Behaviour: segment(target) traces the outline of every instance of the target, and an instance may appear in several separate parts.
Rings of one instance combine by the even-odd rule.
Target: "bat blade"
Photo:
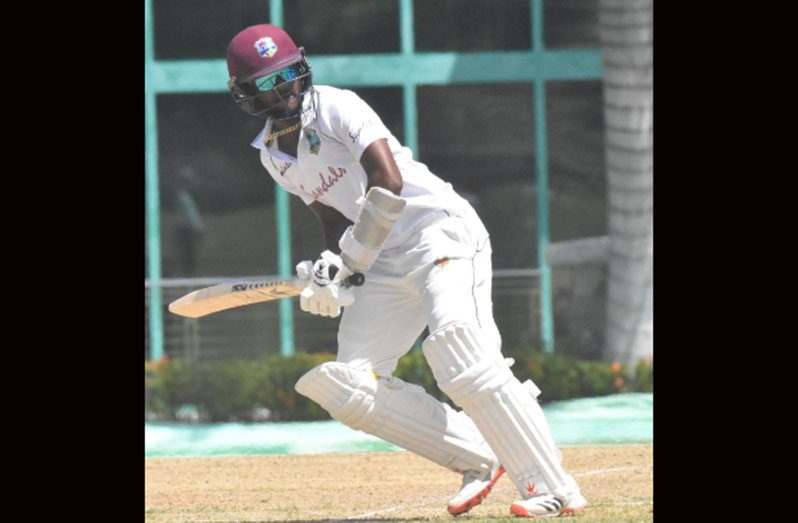
[[[295,278],[282,280],[262,280],[240,281],[220,284],[196,290],[170,303],[168,308],[170,312],[184,317],[197,318],[221,311],[262,302],[270,301],[299,295],[307,284],[307,280]]]

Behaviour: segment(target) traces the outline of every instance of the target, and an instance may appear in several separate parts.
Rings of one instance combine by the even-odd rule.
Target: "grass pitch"
[[[461,477],[409,452],[310,455],[209,457],[205,458],[145,458],[145,522],[235,522],[356,520],[365,521],[524,521],[509,514],[509,506],[519,495],[506,475],[499,480],[486,500],[467,514],[454,519],[446,510],[446,500],[459,489]],[[575,522],[653,522],[653,445],[620,446],[569,447],[563,448],[565,469],[577,479],[590,506],[570,519]]]

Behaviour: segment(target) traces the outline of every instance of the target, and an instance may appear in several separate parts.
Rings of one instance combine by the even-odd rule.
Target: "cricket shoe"
[[[505,471],[504,467],[497,463],[491,470],[486,472],[473,470],[474,471],[466,471],[463,475],[463,481],[460,491],[452,498],[448,501],[448,509],[449,513],[455,516],[465,513],[481,503],[491,490],[493,486]]]
[[[579,492],[569,499],[566,504],[551,494],[543,494],[530,497],[513,503],[510,508],[511,514],[520,517],[549,517],[563,515],[569,515],[587,507],[587,501]]]

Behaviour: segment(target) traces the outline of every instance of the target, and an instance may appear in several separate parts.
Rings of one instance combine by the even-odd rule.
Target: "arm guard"
[[[343,262],[352,272],[362,272],[370,268],[378,256],[406,204],[404,199],[381,187],[372,187],[364,198],[360,198],[361,209],[354,224],[346,229],[339,242]]]

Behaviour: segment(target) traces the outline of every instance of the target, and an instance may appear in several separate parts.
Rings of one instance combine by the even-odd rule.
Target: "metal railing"
[[[535,165],[530,167],[530,175],[535,177],[538,197],[536,213],[538,252],[543,254],[549,242],[547,134],[546,129],[546,82],[557,80],[585,80],[602,78],[603,68],[600,51],[596,49],[552,50],[545,49],[543,35],[543,0],[530,0],[531,34],[532,48],[524,51],[461,53],[418,53],[414,45],[413,0],[398,0],[401,52],[396,54],[324,56],[314,58],[314,78],[323,83],[352,86],[401,86],[403,91],[405,142],[418,156],[416,93],[417,86],[430,84],[530,82],[534,85]],[[145,113],[146,203],[148,260],[148,276],[156,280],[161,279],[161,262],[159,212],[156,98],[158,94],[181,92],[220,92],[225,90],[227,77],[224,59],[156,61],[154,55],[152,0],[145,0]],[[290,205],[287,193],[278,187],[275,193],[278,270],[283,277],[290,273]],[[552,352],[554,345],[550,269],[540,253],[538,260],[542,293],[537,294],[541,302],[536,310],[541,327],[538,333],[545,351]],[[160,294],[161,287],[153,287],[148,330],[155,358],[164,350],[167,318],[162,317],[163,306],[168,300]],[[293,308],[280,302],[281,352],[288,355],[301,346],[294,334],[301,326],[294,324]],[[283,0],[271,0],[269,4],[269,22],[279,25],[283,24]]]

